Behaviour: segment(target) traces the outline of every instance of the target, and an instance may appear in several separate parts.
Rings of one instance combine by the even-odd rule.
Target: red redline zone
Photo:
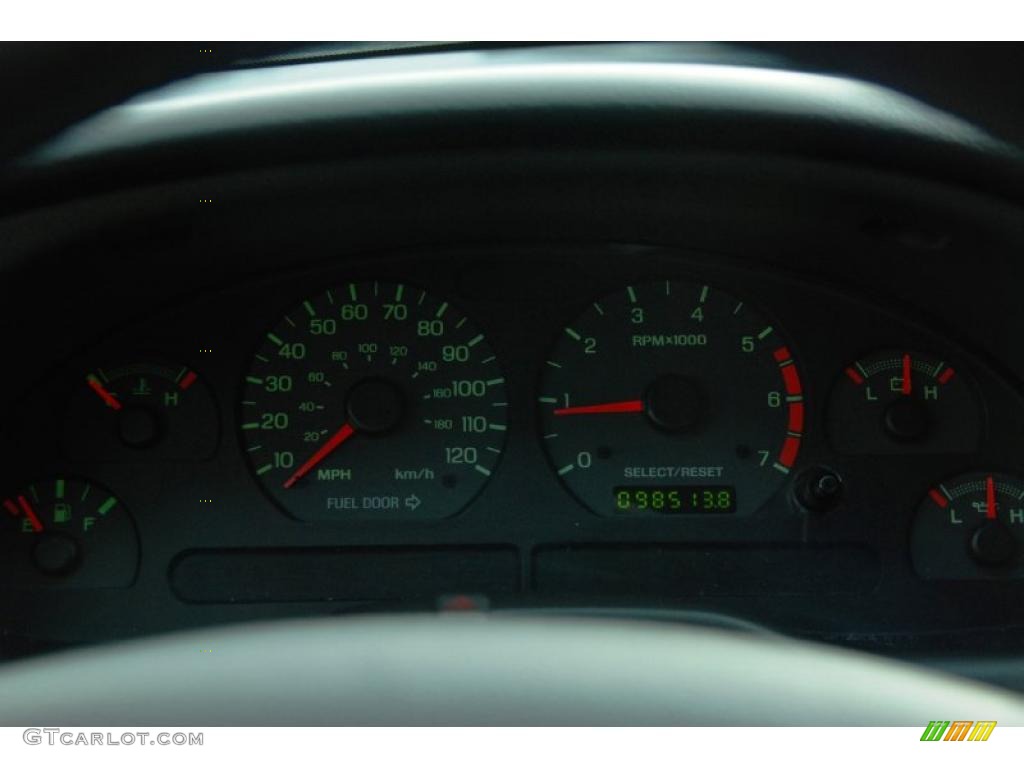
[[[788,423],[787,428],[790,432],[802,433],[804,425],[804,419],[805,413],[803,403],[799,402],[789,403]]]
[[[787,365],[781,369],[784,381],[785,389],[788,395],[799,395],[802,393],[801,384],[798,373],[794,365]]]
[[[794,465],[800,449],[805,418],[805,408],[802,401],[788,402],[787,431],[792,434],[787,435],[778,456],[778,464],[788,469]],[[780,367],[785,391],[788,396],[795,397],[802,395],[802,385],[799,374],[788,347],[782,346],[773,351],[773,357]]]
[[[948,506],[949,500],[940,492],[936,489],[930,489],[928,493],[933,502],[941,508],[944,509]]]

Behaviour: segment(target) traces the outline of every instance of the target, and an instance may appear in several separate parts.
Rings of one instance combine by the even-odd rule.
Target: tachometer
[[[754,512],[778,489],[796,461],[805,423],[802,383],[791,350],[778,331],[758,310],[729,294],[698,283],[665,281],[635,286],[596,302],[566,328],[545,364],[540,396],[543,441],[553,466],[563,483],[589,508],[600,515],[747,514]]]
[[[495,355],[480,331],[451,304],[403,284],[364,282],[344,285],[302,302],[269,331],[246,376],[241,408],[241,432],[253,471],[268,493],[292,516],[307,520],[442,518],[459,512],[483,487],[502,455],[506,426],[506,386]]]

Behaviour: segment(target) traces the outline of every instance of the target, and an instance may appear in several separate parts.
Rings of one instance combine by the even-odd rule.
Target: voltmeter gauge
[[[911,552],[915,571],[925,579],[983,579],[1024,577],[1024,480],[1007,474],[976,472],[949,479],[930,489],[918,509],[911,536]]]
[[[75,388],[65,435],[66,450],[72,459],[117,462],[195,460],[207,458],[216,450],[219,428],[216,406],[210,392],[196,372],[186,366],[144,361],[97,367],[83,375]]]
[[[134,525],[121,501],[102,485],[80,478],[57,477],[18,488],[0,499],[0,575],[6,588],[19,589],[51,584],[78,588],[121,587],[130,585],[134,580],[138,563],[138,544]]]
[[[953,453],[971,453],[978,448],[982,431],[981,412],[974,393],[963,375],[947,361],[908,350],[886,350],[861,358],[845,368],[833,389],[828,410],[827,429],[830,440],[839,452],[854,455]]]

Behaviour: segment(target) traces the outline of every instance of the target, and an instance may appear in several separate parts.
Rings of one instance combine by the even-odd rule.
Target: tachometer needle
[[[905,395],[911,394],[912,389],[911,356],[908,354],[904,354],[902,360],[902,380],[901,393]]]
[[[986,517],[989,519],[996,519],[997,515],[995,493],[995,485],[992,475],[986,477],[985,485],[986,491]]]
[[[642,400],[637,400],[612,402],[593,405],[568,407],[561,408],[553,410],[555,416],[590,414],[615,413],[638,413],[643,412],[644,408]]]
[[[28,501],[24,496],[18,496],[18,503],[22,511],[30,522],[31,526],[36,533],[43,531],[43,525],[35,513]]]
[[[116,396],[107,390],[95,375],[90,374],[87,378],[87,382],[89,386],[103,401],[107,406],[116,411],[122,408],[121,403],[117,400]]]
[[[286,489],[290,488],[312,470],[337,448],[356,432],[350,424],[345,423],[303,464],[284,482],[283,487]]]

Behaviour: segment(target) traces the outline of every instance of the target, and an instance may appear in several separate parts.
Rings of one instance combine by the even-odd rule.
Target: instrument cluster
[[[266,278],[190,299],[132,322],[63,360],[12,409],[0,441],[0,572],[11,600],[41,636],[68,638],[37,600],[44,594],[53,610],[70,610],[74,600],[107,607],[117,594],[148,617],[135,625],[206,621],[196,606],[247,606],[245,616],[312,605],[425,604],[452,594],[472,594],[489,604],[614,603],[715,607],[813,631],[963,629],[1016,602],[1024,574],[1024,404],[1017,389],[982,359],[935,334],[919,319],[841,290],[696,254],[649,248],[640,259],[608,247],[410,254]],[[958,610],[919,612],[899,608],[937,588]],[[826,609],[795,618],[786,600],[800,594]],[[756,605],[768,595],[780,597],[773,609]],[[500,282],[512,270],[522,275],[516,284]]]

